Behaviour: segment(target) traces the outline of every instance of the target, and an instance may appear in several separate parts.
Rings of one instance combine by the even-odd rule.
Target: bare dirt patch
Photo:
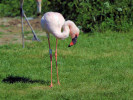
[[[13,18],[3,17],[5,18],[0,18],[0,45],[12,43],[17,43],[15,42],[20,43],[22,42],[21,29],[21,18]],[[38,35],[42,35],[45,33],[43,32],[42,31],[40,23],[41,17],[39,17],[32,20],[29,20],[30,23],[37,35],[38,37]],[[28,33],[28,36],[32,37],[32,32],[25,19],[24,20],[24,32]],[[26,41],[27,43],[27,41],[29,42],[28,38]],[[32,41],[32,38],[31,39]]]

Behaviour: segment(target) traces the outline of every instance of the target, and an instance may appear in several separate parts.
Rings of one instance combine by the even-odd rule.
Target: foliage
[[[133,36],[132,32],[127,34],[119,33],[112,33],[108,31],[107,33],[103,34],[98,33],[92,34],[89,37],[88,34],[82,35],[79,37],[76,45],[70,48],[66,47],[70,41],[69,39],[63,40],[58,40],[58,64],[59,76],[61,85],[59,87],[57,84],[55,57],[54,58],[55,48],[55,38],[51,35],[51,47],[53,50],[53,83],[54,87],[52,88],[49,87],[50,83],[50,60],[48,50],[48,42],[46,36],[42,42],[37,42],[27,43],[25,49],[19,44],[13,44],[0,46],[0,96],[1,100],[61,100],[119,100],[129,100],[133,99],[133,40]]]
[[[85,32],[94,31],[98,31],[102,32],[106,30],[123,31],[129,31],[131,26],[133,26],[133,0],[72,0],[52,0],[52,3],[51,0],[42,0],[42,12],[44,13],[48,11],[56,11],[62,13],[66,19],[69,19],[75,21],[76,24]],[[16,2],[19,0],[2,0],[0,6],[0,16],[19,16],[19,2]],[[32,16],[36,15],[36,1],[34,0],[25,0],[24,5],[24,9],[25,11],[27,16]]]
[[[20,7],[20,4],[19,0],[2,0],[0,6],[0,15],[3,16],[13,17],[16,16],[20,16],[20,9],[19,11]],[[34,10],[35,8],[35,6],[33,6],[34,2],[33,0],[28,0],[28,2],[27,0],[25,4],[24,2],[24,9],[26,7],[25,11],[29,13],[30,14],[34,14],[35,11],[31,10],[31,6]]]

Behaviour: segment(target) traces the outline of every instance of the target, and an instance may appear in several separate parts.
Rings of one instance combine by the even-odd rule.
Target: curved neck
[[[70,31],[70,35],[72,39],[73,38],[75,37],[75,34],[79,33],[79,29],[78,28],[73,21],[69,20],[68,21],[67,20],[65,24],[68,26],[69,26]]]
[[[70,30],[68,24],[67,26],[66,21],[62,27],[63,31],[60,30],[62,29],[57,29],[54,33],[53,35],[57,38],[60,39],[64,39],[68,37],[69,37]]]

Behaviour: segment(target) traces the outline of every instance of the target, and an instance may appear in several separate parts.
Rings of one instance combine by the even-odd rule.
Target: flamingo
[[[26,16],[26,15],[23,10],[23,6],[24,0],[20,0],[20,11],[21,17],[22,31],[22,39],[23,49],[24,47],[24,36],[23,23],[23,18],[24,16],[26,20],[32,31],[33,35],[33,40],[35,40],[40,41],[37,36],[31,25]],[[39,16],[41,13],[41,1],[43,0],[36,0],[37,4],[37,15]]]
[[[79,32],[80,32],[78,28],[73,21],[70,20],[66,21],[65,20],[63,16],[61,16],[63,15],[57,12],[46,12],[41,19],[41,26],[43,30],[47,33],[49,47],[49,51],[51,66],[51,82],[50,87],[53,87],[52,78],[52,50],[50,46],[50,34],[52,34],[56,39],[56,45],[55,56],[56,64],[57,78],[57,82],[59,86],[60,84],[58,74],[57,59],[57,47],[58,39],[64,39],[70,36],[72,39],[72,40],[68,47],[70,47],[74,45],[75,43],[76,45],[77,39],[78,35],[79,37]]]
[[[37,15],[39,16],[41,13],[41,4],[42,0],[36,0],[37,4]]]

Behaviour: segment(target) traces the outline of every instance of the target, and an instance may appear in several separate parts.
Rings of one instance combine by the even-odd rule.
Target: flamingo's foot
[[[51,85],[48,87],[52,88],[53,86],[52,82]]]
[[[36,37],[38,36],[34,35],[32,39],[34,41],[39,41],[40,43],[40,39]]]

